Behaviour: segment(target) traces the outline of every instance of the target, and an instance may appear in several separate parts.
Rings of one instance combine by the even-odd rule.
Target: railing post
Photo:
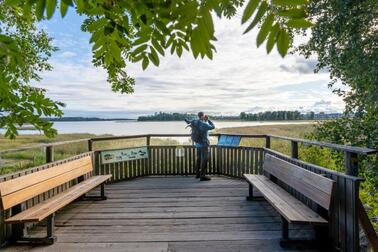
[[[271,137],[267,135],[265,138],[265,147],[269,149],[270,147],[271,149]]]
[[[359,213],[359,208],[358,204],[359,198],[359,183],[356,183],[354,190],[346,197],[349,197],[352,204],[351,208],[349,210],[350,214],[349,215],[350,221],[349,219],[350,230],[347,231],[351,233],[349,237],[354,237],[352,242],[353,246],[352,250],[359,251],[359,217],[358,219]],[[358,154],[346,151],[344,153],[344,158],[345,174],[353,176],[358,176],[359,171],[358,166]]]
[[[298,159],[298,142],[296,141],[291,141],[291,157],[297,159]]]
[[[54,147],[51,145],[47,146],[46,147],[46,151],[45,149],[46,155],[46,163],[50,163],[54,161]]]
[[[218,135],[217,138],[217,144],[216,148],[217,152],[217,168],[216,166],[217,171],[216,172],[218,175],[221,174],[221,168],[222,152],[218,144],[220,139],[220,135]],[[223,172],[223,169],[222,170]]]
[[[353,153],[346,151],[344,155],[345,174],[354,176],[358,176],[359,171],[358,164],[358,155],[355,153]]]
[[[146,146],[150,146],[151,136],[147,136],[146,139]]]
[[[147,168],[147,175],[148,175],[152,174],[151,169],[150,160],[151,162],[151,152],[150,148],[151,140],[151,136],[149,135],[147,136],[146,137],[146,144],[148,153]]]
[[[92,139],[89,139],[88,142],[88,151],[92,151],[93,149],[93,143]]]

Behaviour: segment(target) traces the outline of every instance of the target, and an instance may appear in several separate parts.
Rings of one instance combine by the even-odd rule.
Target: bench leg
[[[80,200],[89,201],[98,201],[105,200],[108,198],[105,195],[105,183],[102,183],[101,186],[101,192],[100,196],[86,196],[86,195],[80,198]]]
[[[47,235],[48,236],[39,238],[35,237],[22,237],[16,241],[19,242],[26,242],[34,244],[51,245],[57,240],[56,236],[54,234],[54,222],[55,214],[51,214],[47,219],[46,222],[47,228],[46,226],[47,231]]]
[[[11,229],[12,227],[12,236],[10,237],[10,241],[13,242],[17,241],[18,240],[24,236],[24,223],[21,223],[17,224],[12,224]],[[13,216],[21,212],[22,211],[22,207],[21,204],[19,204],[11,208],[11,212],[12,216]]]
[[[249,185],[249,196],[246,197],[247,201],[261,200],[265,199],[264,198],[260,196],[261,197],[257,197],[253,195],[253,186],[250,182]]]
[[[56,236],[54,236],[54,229],[55,217],[55,213],[53,214],[47,218],[47,233],[46,242],[49,244],[53,244],[56,240]]]
[[[282,236],[281,240],[284,241],[288,241],[289,239],[289,224],[287,220],[283,217],[281,215],[282,231]]]

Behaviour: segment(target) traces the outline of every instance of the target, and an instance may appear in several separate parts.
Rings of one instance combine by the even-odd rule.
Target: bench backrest
[[[92,159],[91,154],[83,157],[76,159],[39,171],[19,177],[0,183],[0,193],[2,209],[8,209],[14,206],[32,198],[38,195],[81,176],[90,172],[93,170]]]
[[[331,199],[335,185],[334,181],[330,179],[320,175],[312,172],[293,164],[269,154],[265,154],[264,165],[264,170],[275,177],[296,190],[302,194],[326,209],[329,210]]]

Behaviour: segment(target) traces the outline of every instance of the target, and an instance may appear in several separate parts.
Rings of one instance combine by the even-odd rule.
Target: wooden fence
[[[132,160],[105,164],[102,165],[100,151],[95,151],[95,171],[97,175],[112,174],[111,182],[120,181],[142,176],[159,175],[195,175],[196,149],[192,146],[148,146],[149,158],[145,159]],[[207,173],[211,175],[223,175],[242,178],[242,173],[251,173],[258,174],[262,172],[263,148],[247,147],[224,147],[210,146],[210,152]],[[183,156],[176,156],[176,148],[183,149]]]
[[[359,251],[359,220],[361,209],[359,202],[359,186],[361,179],[352,175],[358,174],[358,155],[366,155],[376,153],[376,150],[317,142],[299,139],[267,135],[240,135],[244,138],[265,138],[265,147],[237,147],[211,146],[208,168],[208,173],[233,177],[242,178],[243,173],[256,174],[262,174],[264,153],[269,153],[313,172],[321,174],[335,180],[337,189],[332,204],[331,215],[329,216],[313,202],[305,197],[300,193],[281,183],[290,193],[329,220],[330,237],[335,249],[343,251]],[[149,135],[105,137],[89,139],[85,139],[88,143],[88,150],[92,151],[94,143],[100,141],[118,140],[145,137],[148,154],[148,158],[107,164],[102,164],[101,155],[101,150],[94,151],[94,168],[94,174],[113,174],[111,182],[115,182],[145,176],[194,175],[194,170],[196,159],[196,149],[191,145],[179,146],[158,146],[150,145],[151,137],[188,137],[188,134],[166,134],[164,135]],[[345,174],[344,174],[298,160],[298,143],[329,148],[345,152]],[[55,144],[46,146],[46,165],[29,169],[5,176],[0,177],[0,182],[50,167],[57,164],[80,157],[80,155],[53,163],[54,149]],[[29,207],[66,189],[75,183],[70,182],[24,203],[22,207]],[[290,149],[291,155],[287,156],[270,149],[272,140],[278,139],[291,142]],[[4,225],[2,221],[9,213],[1,210],[0,229],[0,242],[3,243],[11,233],[10,227]],[[183,155],[176,155],[176,148],[183,149]],[[18,150],[11,150],[3,153],[14,152]]]

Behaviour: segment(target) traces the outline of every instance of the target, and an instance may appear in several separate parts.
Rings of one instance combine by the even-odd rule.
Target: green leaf
[[[142,63],[142,69],[144,70],[148,67],[149,63],[149,61],[147,57],[144,57]]]
[[[38,21],[42,20],[43,18],[44,11],[45,9],[46,1],[44,0],[38,0],[37,4],[36,5],[36,16]]]
[[[164,56],[165,52],[164,54],[164,50],[163,47],[159,44],[157,40],[154,39],[150,42],[152,42],[152,44],[157,51],[163,56]]]
[[[272,4],[275,5],[291,6],[298,5],[305,5],[309,3],[309,1],[307,0],[272,0]]]
[[[173,55],[176,47],[177,43],[176,41],[173,41],[170,52],[171,54],[172,55]]]
[[[182,56],[183,48],[182,50],[182,46],[180,43],[179,47],[178,45],[176,51],[178,56],[181,57]]]
[[[150,59],[155,66],[159,66],[159,58],[157,54],[155,49],[152,47],[150,47],[151,53],[149,54],[148,55]]]
[[[57,1],[58,0],[47,0],[46,5],[46,13],[47,19],[50,19],[53,15],[56,7]]]
[[[110,45],[109,47],[114,59],[120,63],[123,62],[121,55],[121,50],[114,41],[109,44]]]
[[[301,19],[291,19],[286,22],[286,25],[289,27],[293,28],[306,29],[312,26],[313,24],[309,21],[303,18],[299,18]]]
[[[269,54],[273,48],[275,43],[276,43],[278,34],[280,27],[278,23],[276,23],[272,28],[270,34],[269,34],[266,46],[267,52]]]
[[[108,20],[105,18],[102,18],[98,19],[91,23],[88,27],[88,31],[92,32],[100,29],[101,28],[102,28],[108,24]]]
[[[209,48],[206,52],[206,56],[207,54],[208,58],[212,60],[213,58],[213,52],[211,48]]]
[[[65,16],[67,13],[69,5],[67,5],[65,1],[61,1],[60,4],[60,12],[62,17],[66,17]]]
[[[13,6],[18,4],[23,1],[21,0],[6,0],[4,2],[6,5]]]
[[[150,38],[147,36],[143,36],[139,37],[135,42],[134,40],[133,45],[138,45],[143,43],[147,43],[145,42],[149,41]]]
[[[301,8],[291,8],[293,9],[282,10],[278,10],[278,15],[282,17],[297,18],[302,18],[306,17],[306,13],[305,9]]]
[[[173,43],[175,36],[173,35],[171,35],[167,42],[165,46],[165,48],[169,48],[167,47],[171,46],[172,42]]]
[[[260,2],[260,0],[250,0],[247,5],[245,9],[244,10],[242,17],[242,24],[243,24],[252,16],[255,11],[257,7]]]
[[[147,49],[148,45],[147,47],[147,44],[143,44],[145,45],[142,45],[135,49],[132,53],[135,57],[136,56]]]
[[[256,26],[266,12],[268,7],[268,5],[264,0],[260,5],[259,9],[250,25],[247,28],[244,32],[243,34],[247,33],[248,32]]]
[[[209,11],[207,11],[203,13],[203,18],[202,18],[204,26],[206,27],[206,30],[210,38],[212,38],[214,34],[214,26],[211,14]]]
[[[279,33],[278,39],[277,42],[277,47],[278,51],[283,58],[287,53],[290,43],[290,37],[287,31],[283,29],[281,29]]]
[[[265,40],[268,35],[271,28],[274,20],[274,16],[273,14],[269,14],[267,18],[265,20],[261,27],[256,39],[257,43],[257,47],[259,47]]]

